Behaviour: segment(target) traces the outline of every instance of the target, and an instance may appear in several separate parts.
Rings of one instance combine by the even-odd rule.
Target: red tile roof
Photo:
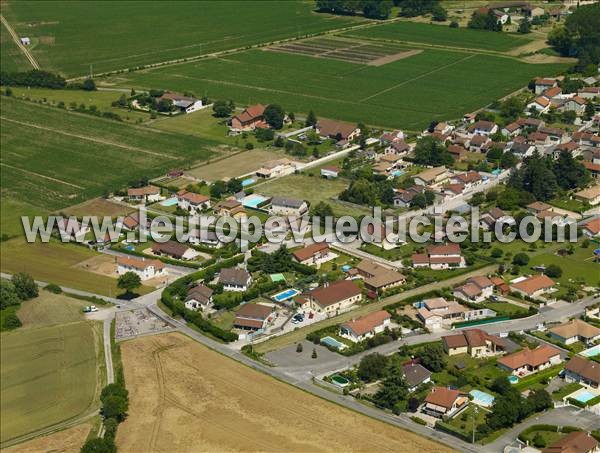
[[[369,314],[348,322],[342,324],[342,326],[352,331],[357,335],[362,335],[371,331],[376,327],[382,325],[385,320],[391,318],[391,316],[387,311],[381,310]]]
[[[534,368],[538,367],[550,361],[551,358],[560,354],[560,352],[557,348],[547,345],[543,345],[533,349],[526,348],[518,352],[506,356],[499,359],[497,362],[513,370],[526,366]]]

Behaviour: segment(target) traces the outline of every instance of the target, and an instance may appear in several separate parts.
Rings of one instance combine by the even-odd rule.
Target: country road
[[[29,51],[21,42],[17,34],[12,27],[4,17],[3,15],[0,15],[0,20],[11,36],[13,40],[22,53],[23,53],[34,69],[40,69],[39,65],[35,59]]]

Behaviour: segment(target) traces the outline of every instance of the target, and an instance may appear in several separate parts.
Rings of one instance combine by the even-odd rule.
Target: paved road
[[[114,370],[112,357],[111,338],[111,325],[114,314],[113,316],[107,317],[103,322],[103,336],[104,350],[105,362],[107,374],[107,384],[114,383]]]
[[[12,27],[4,17],[3,15],[0,15],[0,20],[7,30],[11,36],[13,40],[22,53],[23,53],[34,69],[40,69],[39,65],[35,59],[31,54],[27,48],[22,44],[17,34]]]

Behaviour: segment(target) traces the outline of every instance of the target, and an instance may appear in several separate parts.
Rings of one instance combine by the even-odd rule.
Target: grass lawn
[[[24,327],[0,335],[1,368],[0,406],[2,413],[0,424],[0,441],[4,441],[51,425],[89,411],[97,404],[98,392],[102,384],[102,373],[103,367],[101,343],[98,339],[102,328],[95,328],[96,324],[84,320],[80,309],[86,303],[65,296],[48,293],[42,290],[39,297],[23,303],[17,313]]]
[[[43,208],[34,206],[24,201],[18,201],[9,197],[2,196],[0,200],[1,209],[0,210],[0,234],[10,236],[8,237],[20,236],[24,233],[20,216],[24,215],[30,217],[38,215],[46,215],[47,211]]]
[[[76,266],[81,262],[99,255],[85,247],[72,244],[64,244],[54,240],[46,244],[38,243],[27,243],[24,239],[16,238],[2,243],[0,247],[0,269],[4,272],[14,273],[19,272],[28,272],[37,280],[49,282],[76,289],[93,292],[102,295],[114,297],[123,291],[116,287],[117,279],[87,271]],[[154,289],[143,285],[136,292],[143,294],[150,292]]]
[[[363,18],[313,14],[314,3],[301,1],[289,2],[181,2],[165,11],[164,5],[150,1],[108,3],[104,2],[83,2],[59,1],[51,3],[26,2],[10,3],[2,12],[20,36],[30,36],[33,42],[30,49],[43,68],[62,72],[72,76],[89,74],[91,64],[95,73],[199,55],[333,29],[362,22]],[[168,24],[179,24],[176,28],[164,27]],[[105,27],[111,23],[110,33]]]
[[[553,279],[564,285],[570,282],[585,282],[586,285],[593,286],[598,286],[600,283],[600,265],[592,261],[594,247],[592,243],[588,248],[581,247],[581,243],[574,244],[574,253],[571,255],[559,256],[549,251],[538,255],[531,258],[529,266],[538,266],[543,265],[548,266],[552,264],[558,265],[563,271],[562,276],[558,278]]]
[[[568,199],[562,198],[560,199],[554,199],[549,201],[548,203],[558,208],[579,213],[580,213],[589,209],[589,205],[587,205],[578,200],[574,199]]]
[[[125,216],[134,211],[131,207],[118,204],[103,198],[95,198],[76,205],[70,206],[60,211],[63,215],[81,217],[86,215],[91,216],[100,216],[98,217],[108,216],[112,217]]]
[[[304,174],[294,174],[275,180],[266,182],[257,186],[254,192],[272,196],[283,196],[287,197],[307,200],[313,206],[322,201],[331,205],[336,217],[348,215],[357,217],[371,212],[369,208],[350,207],[333,199],[339,195],[347,187],[348,182],[342,179],[334,179],[328,180],[315,176],[308,176]]]
[[[228,331],[232,329],[235,318],[235,314],[229,311],[225,311],[216,317],[211,319],[211,323],[220,328]]]
[[[549,380],[554,377],[558,375],[559,373],[564,367],[562,364],[559,364],[533,374],[527,376],[520,379],[518,383],[514,384],[514,388],[520,391],[527,389],[536,390],[544,388],[546,386],[541,381],[545,380]]]
[[[214,99],[232,99],[239,104],[260,103],[278,103],[288,111],[305,114],[312,109],[318,116],[388,127],[398,127],[411,131],[421,130],[433,120],[446,121],[463,115],[511,93],[539,74],[554,74],[564,69],[564,64],[528,64],[515,59],[500,56],[426,48],[421,53],[380,66],[372,66],[304,55],[260,50],[250,50],[229,55],[223,58],[213,58],[182,64],[175,67],[164,67],[121,74],[106,81],[124,88],[168,88],[172,90],[204,93]]]
[[[259,169],[261,165],[266,162],[287,157],[283,152],[274,149],[254,148],[256,149],[245,151],[241,151],[226,157],[221,158],[213,161],[209,160],[205,163],[199,166],[189,169],[186,173],[192,176],[203,180],[212,181],[226,178],[237,177],[245,174],[252,173]]]
[[[565,397],[578,390],[583,387],[579,383],[573,382],[567,384],[560,388],[557,392],[553,392],[551,396],[552,396],[553,400],[558,401],[560,401]]]
[[[0,66],[1,70],[10,72],[15,71],[24,71],[33,69],[30,63],[13,40],[7,29],[6,29],[2,23],[1,27],[0,40]]]
[[[475,421],[475,426],[485,424],[487,411],[471,403],[469,407],[446,423],[453,427],[466,436],[472,435],[473,429],[473,424]]]
[[[345,34],[349,36],[421,43],[446,47],[445,46],[502,52],[527,44],[532,39],[526,36],[503,33],[492,33],[485,31],[475,30],[464,28],[451,28],[446,25],[437,25],[402,21],[349,32]]]
[[[528,312],[528,309],[506,302],[486,302],[482,305],[486,308],[492,309],[492,310],[496,311],[498,316],[509,316]]]
[[[50,210],[57,210],[125,186],[131,181],[144,177],[156,177],[168,169],[197,161],[203,161],[215,154],[211,149],[213,142],[187,135],[175,134],[79,114],[65,112],[59,109],[3,97],[2,103],[1,168],[1,185],[3,197],[8,197]]]
[[[564,434],[554,431],[539,430],[535,430],[525,436],[524,436],[526,441],[532,443],[534,438],[540,436],[544,441],[546,446],[547,446],[557,441],[564,436]]]

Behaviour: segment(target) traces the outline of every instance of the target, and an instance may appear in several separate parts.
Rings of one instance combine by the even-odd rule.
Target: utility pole
[[[90,63],[90,73],[89,78],[92,79],[93,79],[93,64]]]
[[[476,417],[478,413],[478,409],[475,405],[473,412],[473,425],[472,440],[472,444],[475,444],[476,424]]]

